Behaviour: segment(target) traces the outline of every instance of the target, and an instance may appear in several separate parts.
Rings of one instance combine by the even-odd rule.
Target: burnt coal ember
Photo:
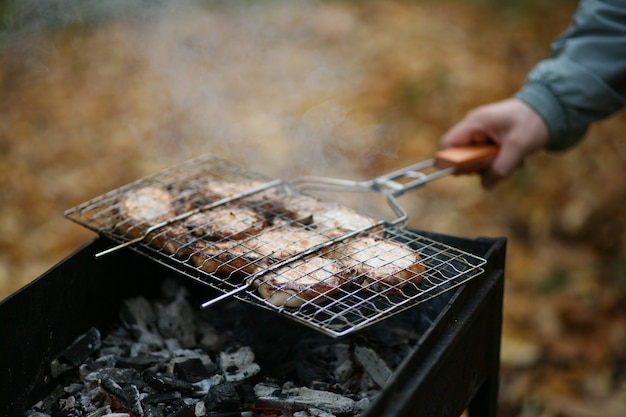
[[[87,358],[93,353],[99,349],[101,345],[101,335],[98,329],[92,328],[87,332],[80,336],[69,346],[59,353],[51,363],[51,373],[54,378],[66,371],[81,364]]]
[[[272,313],[235,300],[217,305],[206,311],[196,310],[187,290],[167,280],[160,299],[139,297],[125,300],[119,314],[120,322],[105,333],[95,328],[89,329],[55,357],[49,365],[58,385],[48,396],[32,406],[25,415],[29,417],[61,416],[118,417],[189,417],[267,416],[308,417],[357,416],[364,413],[370,403],[383,388],[392,373],[409,354],[422,332],[428,328],[436,310],[417,309],[409,316],[394,317],[357,334],[341,339],[334,339]]]

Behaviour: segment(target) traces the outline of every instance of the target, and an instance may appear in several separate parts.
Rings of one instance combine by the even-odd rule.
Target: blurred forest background
[[[96,236],[62,217],[64,211],[97,195],[200,154],[211,153],[279,179],[309,174],[364,180],[430,157],[439,148],[439,137],[472,107],[512,95],[536,62],[550,55],[549,43],[569,25],[576,1],[473,0],[311,1],[196,0],[176,1],[17,0],[0,2],[0,299],[10,295]],[[623,112],[594,126],[581,146],[561,154],[542,153],[531,159],[514,177],[491,192],[482,191],[475,176],[447,177],[402,197],[412,227],[468,237],[489,236],[508,238],[500,403],[501,417],[626,416],[626,116]]]

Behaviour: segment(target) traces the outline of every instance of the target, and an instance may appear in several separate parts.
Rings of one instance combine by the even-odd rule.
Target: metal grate
[[[274,180],[237,165],[212,156],[204,156],[129,184],[66,211],[67,218],[119,243],[99,256],[126,246],[221,293],[218,297],[205,303],[204,307],[229,296],[278,312],[331,336],[338,337],[366,327],[439,295],[483,273],[484,259],[425,237],[407,229],[376,220],[334,203],[323,201],[300,192],[289,183]],[[157,210],[145,219],[131,216],[126,198],[148,189],[164,192],[168,197],[164,209]],[[294,279],[295,289],[284,289],[281,278],[320,257],[326,260],[322,266],[307,269]],[[407,273],[403,265],[413,263],[403,258],[419,254],[417,267]],[[368,259],[372,245],[358,245],[364,239],[384,245]],[[403,270],[399,277],[388,271]],[[369,268],[364,271],[359,268],[363,263]],[[281,302],[273,299],[279,293]]]

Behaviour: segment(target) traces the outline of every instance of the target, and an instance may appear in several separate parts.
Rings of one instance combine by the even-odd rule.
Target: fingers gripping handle
[[[490,145],[481,145],[479,146],[468,146],[447,148],[440,151],[436,154],[436,160],[435,164],[438,169],[456,168],[455,173],[470,173],[483,171],[488,168],[500,149],[496,146]]]

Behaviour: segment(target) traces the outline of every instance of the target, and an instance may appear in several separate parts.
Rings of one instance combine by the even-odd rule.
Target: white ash
[[[225,376],[227,382],[239,382],[256,375],[261,371],[260,367],[255,361],[255,357],[253,351],[248,346],[220,353],[219,360],[219,366]]]
[[[359,410],[363,403],[332,392],[315,390],[305,387],[293,387],[288,383],[280,387],[274,384],[267,384],[261,383],[254,386],[254,391],[259,401],[270,406],[277,404],[284,404],[290,409],[295,409],[300,410],[294,417],[298,414],[302,416],[313,416],[328,417],[330,416],[352,414]]]

